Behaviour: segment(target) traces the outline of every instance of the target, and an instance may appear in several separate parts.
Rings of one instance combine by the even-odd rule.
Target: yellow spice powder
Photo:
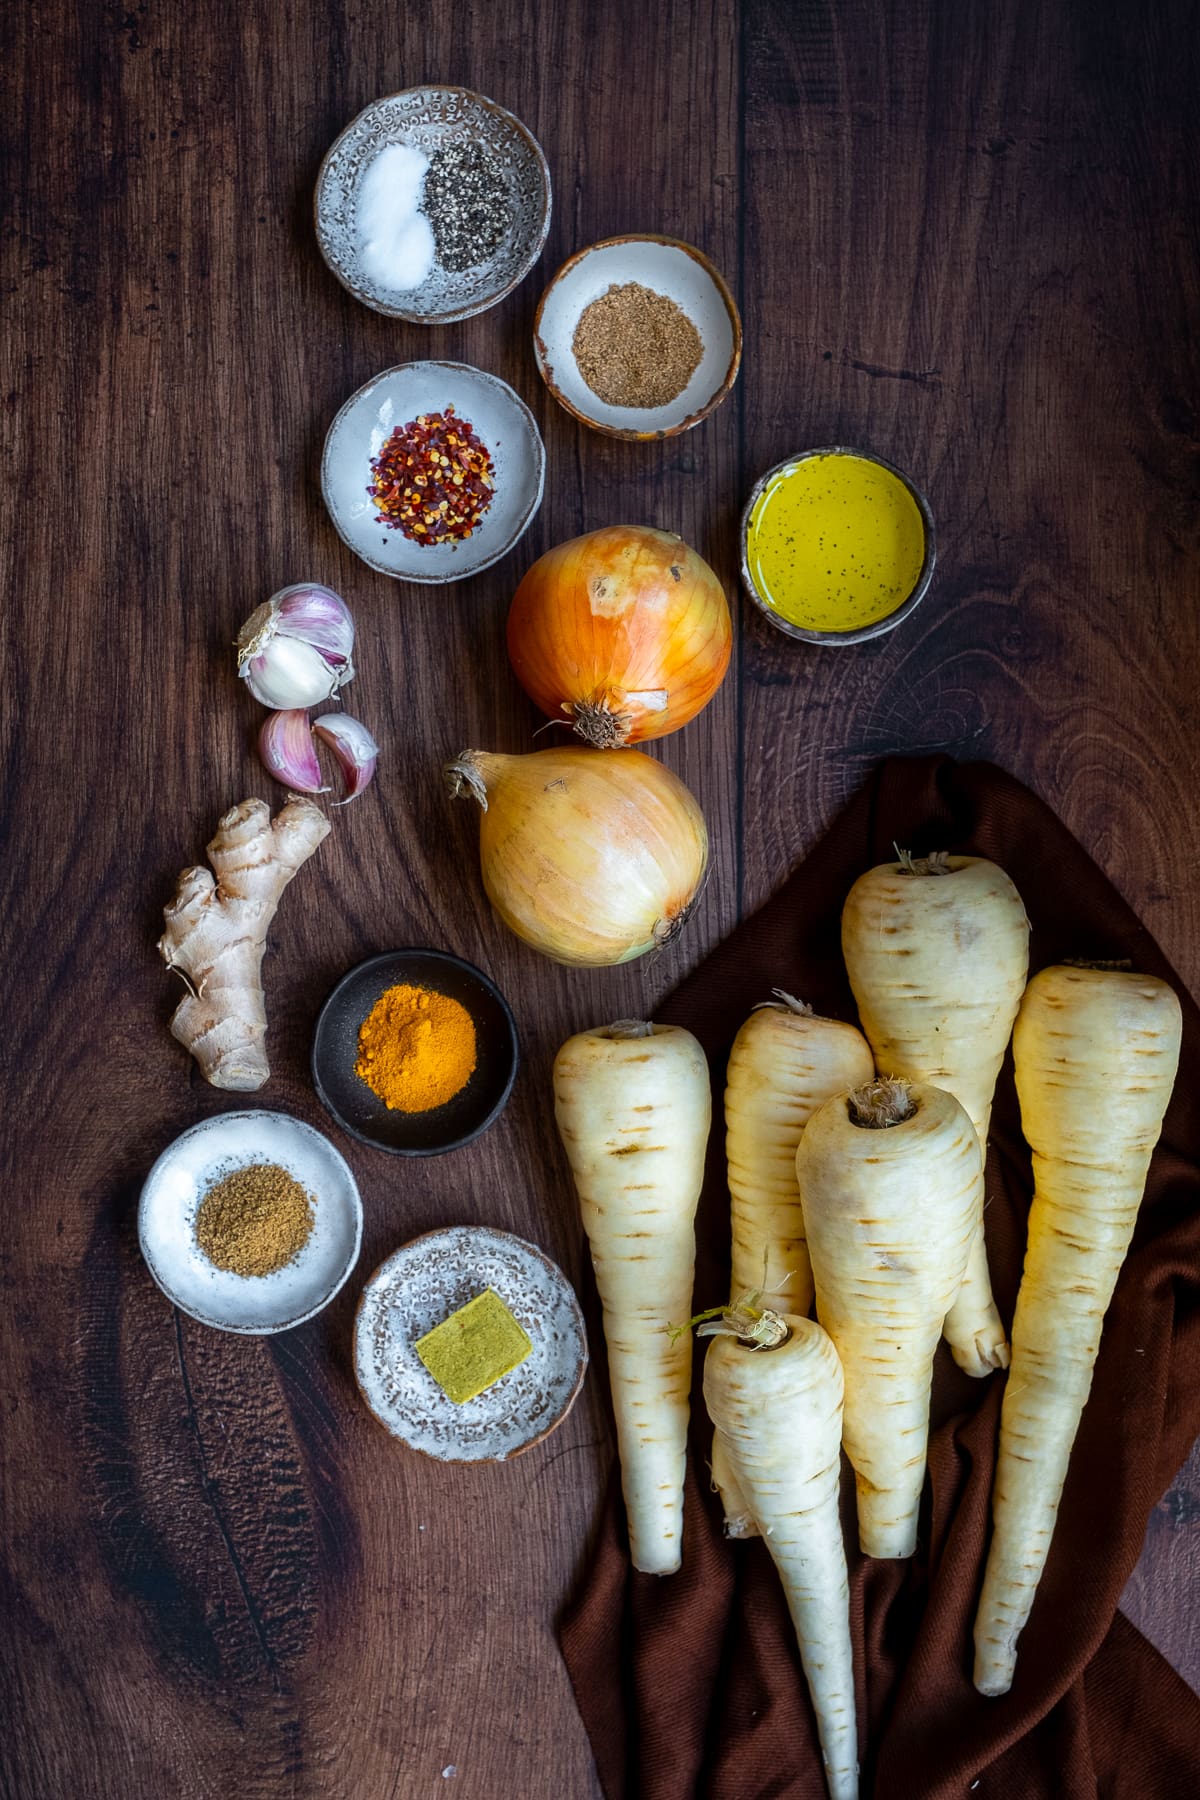
[[[377,1001],[360,1029],[356,1073],[390,1109],[413,1114],[445,1105],[464,1087],[476,1068],[476,1030],[470,1014],[459,1001],[435,991],[406,983],[389,988]]]

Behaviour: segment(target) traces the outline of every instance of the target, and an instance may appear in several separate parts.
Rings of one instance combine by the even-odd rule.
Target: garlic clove
[[[301,708],[272,712],[261,728],[258,743],[259,754],[265,768],[280,782],[299,793],[312,794],[330,791],[323,782],[306,711]]]
[[[341,684],[342,676],[330,666],[320,651],[298,638],[275,634],[259,653],[251,657],[240,671],[251,693],[263,704],[274,709],[287,710],[310,707],[332,696]]]
[[[379,752],[377,744],[369,730],[358,720],[346,714],[329,714],[313,722],[312,731],[327,744],[337,759],[345,782],[344,800],[334,804],[346,804],[364,790],[375,774]]]

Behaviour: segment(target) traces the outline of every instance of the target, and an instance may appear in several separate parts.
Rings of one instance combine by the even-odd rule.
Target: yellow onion
[[[730,659],[732,632],[728,602],[715,572],[677,536],[645,527],[613,526],[571,540],[546,553],[529,570],[518,587],[508,619],[508,650],[513,667],[526,692],[551,719],[568,720],[585,741],[601,748],[658,738],[686,724],[708,703],[723,679]]]
[[[609,965],[625,962],[670,942],[686,922],[704,875],[708,851],[707,829],[697,803],[680,780],[655,760],[634,750],[613,750],[602,755],[576,746],[513,756],[465,750],[443,771],[452,795],[471,794],[481,805],[480,848],[484,888],[500,919],[522,939],[555,960],[572,965]]]

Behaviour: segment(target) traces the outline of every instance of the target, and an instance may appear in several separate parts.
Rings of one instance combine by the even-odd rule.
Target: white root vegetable
[[[626,1021],[570,1038],[559,1051],[554,1066],[555,1115],[579,1194],[602,1306],[632,1560],[638,1570],[665,1575],[679,1568],[692,1350],[690,1331],[672,1337],[670,1328],[691,1315],[695,1249],[694,1223],[711,1120],[711,1091],[706,1059],[695,1037],[681,1028]]]
[[[915,1548],[918,1510],[924,1478],[933,1358],[947,1312],[960,1288],[976,1220],[983,1177],[979,1139],[968,1115],[950,1093],[928,1084],[882,1081],[828,1101],[808,1122],[796,1156],[819,1318],[835,1344],[845,1375],[843,1441],[856,1475],[860,1546],[871,1557],[908,1557]]]
[[[738,1031],[729,1056],[725,1099],[726,1143],[732,1230],[731,1296],[756,1295],[755,1305],[782,1313],[807,1314],[812,1304],[813,1284],[796,1173],[796,1150],[805,1124],[817,1107],[834,1095],[868,1082],[875,1071],[870,1050],[861,1033],[851,1025],[815,1015],[810,1007],[777,989],[775,1001],[758,1006]],[[723,1499],[727,1533],[732,1537],[754,1536],[753,1518],[741,1500],[718,1438],[713,1449],[713,1480]]]
[[[1130,1242],[1178,1065],[1182,1019],[1174,990],[1155,978],[1107,969],[1059,966],[1039,972],[1026,991],[1014,1032],[1014,1061],[1023,1128],[1032,1151],[1035,1186],[1023,1275],[1014,1318],[1012,1365],[1002,1406],[999,1452],[993,1490],[993,1534],[975,1627],[975,1687],[986,1696],[1008,1692],[1015,1670],[1017,1640],[1029,1616],[1051,1542],[1071,1451],[1090,1386],[1104,1318]]]
[[[807,1120],[829,1098],[870,1081],[875,1068],[867,1042],[854,1026],[815,1015],[811,1008],[776,989],[778,999],[758,1007],[740,1028],[729,1055],[725,1098],[726,1142],[732,1230],[731,1295],[757,1293],[760,1307],[804,1316],[812,1304],[813,1288],[796,1167],[796,1151]]]
[[[977,858],[938,854],[918,860],[902,853],[899,861],[868,870],[852,887],[843,911],[842,938],[845,962],[863,1026],[880,1074],[943,1086],[962,1103],[977,1128],[985,1164],[992,1099],[1027,975],[1029,928],[1023,904],[1010,878],[993,863]],[[1009,1363],[1009,1348],[992,1296],[984,1236],[981,1193],[979,1216],[966,1276],[947,1320],[946,1336],[956,1363],[977,1378]]]
[[[784,1587],[815,1714],[831,1800],[857,1800],[857,1735],[846,1562],[839,1513],[843,1378],[835,1348],[823,1328],[806,1318],[766,1313],[756,1321],[760,1343],[764,1323],[774,1323],[774,1347],[755,1348],[737,1333],[741,1322],[732,1309],[721,1326],[700,1326],[701,1333],[714,1336],[704,1363],[704,1396],[718,1439],[752,1509]]]

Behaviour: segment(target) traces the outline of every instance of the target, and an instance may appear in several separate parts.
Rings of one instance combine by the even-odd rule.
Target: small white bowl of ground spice
[[[181,1134],[157,1160],[145,1182],[139,1204],[139,1242],[151,1275],[170,1300],[191,1317],[220,1329],[254,1336],[281,1331],[309,1320],[335,1296],[353,1269],[361,1246],[362,1204],[353,1174],[336,1148],[321,1134],[297,1118],[261,1109],[215,1115]]]
[[[661,236],[628,236],[603,240],[576,254],[560,269],[542,296],[535,321],[534,342],[539,369],[549,390],[565,409],[584,423],[608,435],[637,440],[665,438],[689,429],[710,415],[733,387],[741,359],[741,327],[737,309],[726,283],[709,259],[693,246]]]

